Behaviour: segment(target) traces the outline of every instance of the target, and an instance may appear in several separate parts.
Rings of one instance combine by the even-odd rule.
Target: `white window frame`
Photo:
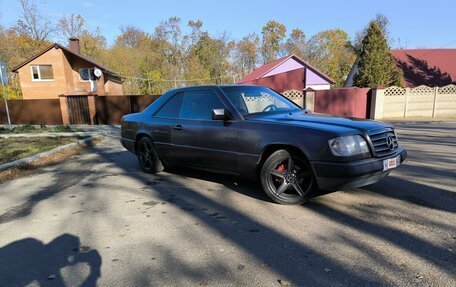
[[[30,65],[31,78],[33,82],[50,82],[55,81],[55,77],[53,70],[53,66],[50,64],[43,64],[39,65]],[[41,66],[50,66],[52,70],[53,76],[54,78],[52,79],[41,79],[40,65]],[[38,72],[38,75],[39,79],[34,79],[33,74],[33,67],[36,67]]]
[[[96,79],[90,80],[90,70],[93,70],[94,72],[95,68],[79,68],[78,72],[79,76],[80,83],[81,82],[87,82],[96,81]],[[89,80],[83,80],[81,76],[81,70],[89,70],[88,76],[89,74]]]

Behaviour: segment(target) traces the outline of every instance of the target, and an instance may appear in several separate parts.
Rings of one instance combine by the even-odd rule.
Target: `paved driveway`
[[[382,285],[456,286],[456,122],[450,123],[398,123],[400,141],[409,150],[409,161],[381,182],[371,186],[323,195],[302,206],[283,206],[272,203],[254,183],[206,173],[180,171],[150,175],[139,172],[135,157],[123,150],[114,135],[86,153],[73,157],[61,164],[39,170],[36,174],[0,185],[0,286],[16,285],[77,286],[81,284],[108,286],[275,286],[285,285],[302,286]]]

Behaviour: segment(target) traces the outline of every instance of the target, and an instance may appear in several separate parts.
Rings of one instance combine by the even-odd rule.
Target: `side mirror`
[[[213,109],[212,112],[212,120],[227,120],[228,118],[227,113],[225,109]]]

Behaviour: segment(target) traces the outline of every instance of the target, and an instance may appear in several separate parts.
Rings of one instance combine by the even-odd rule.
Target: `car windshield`
[[[256,113],[288,112],[299,110],[300,108],[292,102],[281,95],[266,87],[254,86],[235,86],[231,87],[225,87],[223,89],[228,98],[238,111],[244,116]]]

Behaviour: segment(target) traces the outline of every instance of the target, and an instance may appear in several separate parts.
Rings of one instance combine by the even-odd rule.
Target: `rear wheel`
[[[149,173],[155,173],[159,172],[163,170],[163,166],[154,147],[152,140],[148,137],[142,137],[137,144],[137,155],[140,166],[143,171]]]
[[[291,153],[286,150],[278,150],[269,156],[266,160],[262,168],[260,176],[261,183],[264,190],[269,197],[276,202],[282,204],[299,204],[304,202],[309,199],[316,188],[316,185],[312,170],[309,163],[301,156]]]

